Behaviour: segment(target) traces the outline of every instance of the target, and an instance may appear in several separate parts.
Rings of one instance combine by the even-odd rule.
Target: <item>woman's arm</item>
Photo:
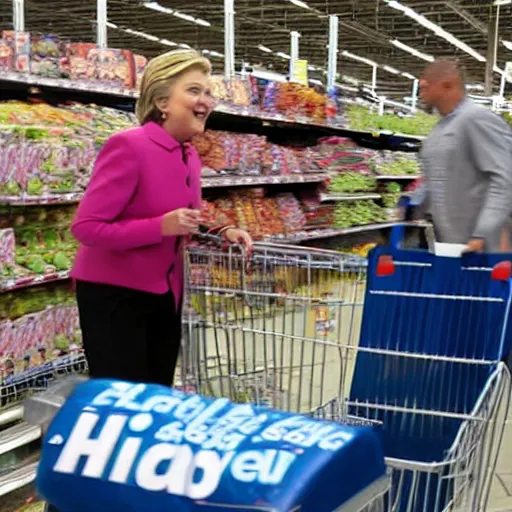
[[[138,180],[138,159],[125,135],[119,134],[109,139],[99,154],[95,164],[93,175],[78,210],[77,216],[71,228],[73,234],[78,241],[87,246],[116,250],[128,250],[160,243],[163,237],[161,229],[162,217],[139,219],[117,220],[130,201],[136,189]]]

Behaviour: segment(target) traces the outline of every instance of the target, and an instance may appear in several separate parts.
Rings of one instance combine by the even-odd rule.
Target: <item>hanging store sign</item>
[[[294,63],[293,74],[291,81],[304,85],[308,85],[308,61],[306,60],[297,59]]]

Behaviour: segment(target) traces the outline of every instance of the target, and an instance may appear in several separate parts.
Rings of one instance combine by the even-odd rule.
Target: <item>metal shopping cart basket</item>
[[[385,503],[388,511],[484,511],[502,437],[510,392],[510,373],[501,360],[509,348],[510,279],[501,267],[492,272],[500,258],[481,255],[466,256],[461,259],[438,258],[428,252],[377,248],[366,262],[351,255],[315,249],[258,244],[250,258],[233,249],[224,252],[215,246],[189,249],[186,264],[186,333],[182,371],[184,384],[210,396],[225,396],[235,401],[248,401],[337,421],[374,421],[383,425],[386,458],[394,483]]]

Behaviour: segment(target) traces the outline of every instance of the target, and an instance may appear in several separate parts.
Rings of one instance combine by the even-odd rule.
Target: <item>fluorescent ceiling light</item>
[[[469,84],[465,87],[469,90],[477,90],[484,91],[485,89],[483,85],[479,84]]]
[[[502,40],[502,43],[505,48],[512,51],[512,42],[507,40]],[[512,0],[511,1],[512,3]]]
[[[259,45],[258,48],[261,51],[267,53],[272,53],[272,50],[269,48],[263,45]]]
[[[151,41],[159,41],[159,38],[153,35],[138,31],[137,31],[130,29],[126,29],[125,32],[139,37],[144,38]]]
[[[426,17],[417,13],[417,12],[395,0],[385,0],[388,6],[402,12],[407,16],[445,40],[454,46],[462,50],[481,62],[485,62],[486,58],[465,43],[458,39],[450,33],[446,31],[436,24],[427,19]]]
[[[154,10],[160,12],[168,14],[173,14],[173,10],[169,8],[165,7],[161,5],[157,2],[145,2],[144,5],[146,8]]]
[[[174,47],[179,45],[178,44],[178,43],[165,39],[161,39],[160,42],[161,44]]]
[[[107,27],[115,29],[118,29],[118,26],[115,24],[111,23],[107,21],[106,24]]]
[[[317,69],[316,67],[312,65],[308,65],[308,70],[311,71],[316,71]]]
[[[210,51],[210,56],[213,57],[223,58],[224,56],[224,54],[214,51]]]
[[[351,53],[345,50],[342,52],[342,56],[348,57],[348,58],[362,62],[371,66],[377,66],[377,63],[369,59],[364,58]]]
[[[400,71],[390,66],[384,65],[383,68],[386,71],[390,73],[398,75],[399,73],[400,75]]]
[[[276,55],[282,58],[286,59],[290,59],[290,56],[288,54],[281,52],[277,52]]]
[[[187,44],[183,43],[179,43],[179,45],[177,45],[181,48],[187,49],[191,49],[191,47]]]
[[[311,9],[309,5],[301,0],[289,0],[290,2],[291,3],[299,7],[306,9]]]
[[[407,45],[396,39],[391,41],[392,44],[396,47],[400,49],[410,53],[415,56],[419,58],[429,62],[433,62],[435,60],[434,57],[428,54],[423,53]]]
[[[320,80],[316,79],[309,79],[309,82],[317,85],[323,85],[323,84]]]
[[[359,81],[356,79],[350,76],[342,75],[342,80],[350,84],[357,86],[359,85]]]
[[[165,14],[169,14],[189,22],[197,24],[203,26],[212,26],[209,22],[200,18],[196,18],[193,16],[183,13],[174,10],[161,5],[157,2],[145,2],[144,5],[146,8],[154,10]]]
[[[415,76],[407,72],[404,72],[400,74],[402,75],[402,76],[411,80],[415,80],[416,78]]]
[[[508,5],[512,4],[512,0],[495,0],[494,4],[492,5],[497,6],[501,6]]]

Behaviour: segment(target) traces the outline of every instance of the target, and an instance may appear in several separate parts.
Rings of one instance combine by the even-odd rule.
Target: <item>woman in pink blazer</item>
[[[109,139],[98,156],[92,177],[72,227],[73,234],[81,244],[72,273],[75,283],[85,353],[88,360],[91,378],[111,378],[171,385],[180,348],[181,320],[181,304],[183,288],[183,244],[186,237],[199,231],[200,225],[201,186],[200,180],[201,166],[198,155],[188,141],[194,136],[204,131],[206,121],[214,106],[209,85],[210,62],[194,51],[185,50],[166,53],[149,62],[143,78],[136,114],[141,126],[117,134]],[[232,226],[225,226],[217,231],[230,242],[243,242],[250,247],[251,239],[247,233]]]

